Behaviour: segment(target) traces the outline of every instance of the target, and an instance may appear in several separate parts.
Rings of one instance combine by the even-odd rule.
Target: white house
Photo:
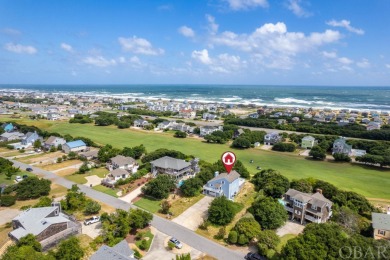
[[[120,155],[118,155],[110,159],[110,164],[109,162],[108,167],[111,171],[111,169],[121,169],[125,170],[130,171],[133,173],[136,173],[138,169],[139,166],[135,159],[131,158],[133,157],[128,157]]]
[[[53,147],[57,148],[59,144],[60,145],[63,146],[66,142],[66,140],[60,137],[52,136],[50,136],[44,143],[44,145],[43,145],[45,149],[51,149],[49,148]]]
[[[218,116],[214,114],[208,113],[203,113],[202,118],[202,119],[207,120],[215,120]]]
[[[223,126],[201,126],[200,129],[200,136],[204,136],[212,133],[213,132],[217,131],[221,131],[223,130]]]
[[[237,195],[245,182],[245,179],[241,178],[239,173],[234,170],[229,173],[224,173],[220,174],[217,172],[215,173],[215,177],[207,182],[203,187],[203,194],[205,194],[213,197],[217,197],[224,196],[230,200],[234,200]]]

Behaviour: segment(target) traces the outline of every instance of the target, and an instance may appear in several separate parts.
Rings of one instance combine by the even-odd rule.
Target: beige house
[[[373,231],[374,229],[373,235],[374,239],[385,239],[390,240],[390,208],[387,214],[381,213],[372,213],[372,221]]]

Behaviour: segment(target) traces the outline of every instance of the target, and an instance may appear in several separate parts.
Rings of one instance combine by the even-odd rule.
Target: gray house
[[[199,159],[196,158],[189,162],[187,162],[184,160],[174,158],[167,156],[158,159],[150,162],[151,164],[151,173],[155,176],[158,174],[167,174],[174,177],[176,179],[180,179],[185,176],[195,176],[200,170],[198,165]]]
[[[213,197],[217,197],[224,196],[230,200],[234,200],[234,199],[239,192],[245,182],[245,179],[241,178],[239,173],[234,170],[229,173],[224,173],[220,174],[217,172],[215,173],[215,177],[207,182],[203,187],[203,194],[205,194]]]
[[[57,148],[59,146],[57,145],[62,145],[66,143],[66,140],[60,137],[52,136],[50,136],[44,143],[44,148],[47,149],[51,149],[49,148],[53,147]]]
[[[348,145],[346,142],[346,138],[345,137],[341,137],[334,141],[333,145],[332,154],[339,153],[344,154],[350,156],[352,155],[352,145]]]
[[[274,145],[274,144],[282,141],[282,137],[276,132],[271,132],[273,133],[266,134],[264,137],[264,144],[267,145]]]
[[[19,132],[6,132],[0,135],[0,141],[10,141],[22,139],[24,136],[24,134]]]
[[[110,247],[106,245],[101,246],[89,259],[92,260],[135,260],[134,255],[135,251],[131,250],[126,240],[123,240],[113,247]]]
[[[21,143],[24,146],[31,146],[35,141],[40,140],[42,141],[42,137],[41,137],[35,132],[28,132],[22,140]]]
[[[23,212],[12,220],[13,231],[9,232],[9,237],[17,242],[23,237],[29,234],[33,234],[37,240],[42,246],[44,250],[56,244],[60,241],[72,235],[81,234],[81,224],[71,217],[61,212],[61,206],[57,203],[52,203],[52,206],[48,207],[31,208]]]

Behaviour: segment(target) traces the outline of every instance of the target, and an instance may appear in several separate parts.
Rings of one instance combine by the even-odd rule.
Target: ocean
[[[109,96],[148,99],[156,99],[185,101],[195,101],[211,103],[216,102],[231,104],[254,104],[260,106],[266,105],[271,106],[304,107],[341,109],[344,108],[362,110],[390,111],[390,87],[360,87],[344,86],[287,86],[247,85],[0,85],[0,91],[30,91],[46,93],[55,93]]]

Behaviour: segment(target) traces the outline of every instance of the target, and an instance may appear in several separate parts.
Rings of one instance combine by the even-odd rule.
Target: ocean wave
[[[289,103],[306,104],[311,104],[312,102],[304,100],[303,100],[292,98],[288,97],[290,98],[274,98],[274,101],[281,103]]]

